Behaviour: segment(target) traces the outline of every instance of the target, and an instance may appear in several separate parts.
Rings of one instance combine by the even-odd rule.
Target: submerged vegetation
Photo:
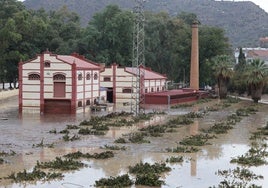
[[[57,179],[60,179],[64,177],[62,174],[63,173],[49,172],[47,173],[37,168],[34,168],[32,172],[28,172],[25,170],[21,172],[16,173],[13,173],[7,177],[6,178],[6,179],[10,179],[16,182],[33,181],[41,180],[46,181]]]
[[[184,161],[182,156],[177,157],[173,156],[171,157],[166,159],[166,162],[171,163],[180,163]]]
[[[105,146],[99,148],[103,149],[116,150],[125,150],[128,149],[124,146],[121,147],[116,145],[103,145]]]
[[[102,178],[99,180],[95,181],[95,186],[98,187],[125,187],[130,186],[134,183],[133,182],[130,178],[128,174],[124,174],[126,175],[123,175],[115,177],[106,178]]]
[[[55,169],[64,171],[73,170],[77,170],[82,167],[83,167],[87,166],[81,162],[73,160],[74,159],[63,159],[59,157],[56,157],[56,159],[52,161],[46,162],[41,162],[37,161],[36,168],[47,169]]]
[[[91,153],[85,153],[85,154],[79,151],[78,152],[70,153],[63,156],[70,159],[71,159],[87,158],[88,159],[92,158],[97,159],[106,159],[114,157],[114,153],[111,151],[107,151],[99,153],[89,154]]]
[[[17,182],[28,181],[42,180],[46,181],[64,177],[59,171],[77,170],[88,166],[78,160],[87,159],[107,159],[115,156],[114,152],[109,150],[121,150],[122,153],[128,147],[115,145],[105,145],[99,148],[107,150],[103,152],[91,154],[78,151],[64,155],[63,158],[59,157],[49,162],[38,162],[31,173],[26,171],[11,174],[8,178]],[[209,144],[210,140],[218,138],[215,135],[225,134],[246,116],[253,114],[257,112],[256,105],[239,109],[218,122],[206,129],[202,129],[200,133],[190,136],[186,136],[177,141],[177,146],[164,149],[166,152],[175,153],[194,153],[200,151],[202,146]],[[79,126],[73,125],[69,125],[59,133],[66,134],[61,138],[65,141],[74,141],[80,138],[79,136],[83,134],[83,139],[87,135],[105,135],[111,126],[115,127],[130,126],[137,122],[151,119],[157,113],[147,114],[143,114],[137,117],[133,117],[132,114],[121,112],[123,113],[114,113],[99,117],[94,117],[90,120],[81,122]],[[162,178],[164,173],[172,170],[164,163],[160,163],[150,164],[141,162],[133,166],[129,166],[129,172],[132,178],[127,174],[114,177],[102,178],[94,183],[96,187],[122,187],[134,185],[160,186],[166,183]],[[127,144],[138,143],[150,143],[150,139],[154,139],[153,137],[167,136],[166,133],[171,134],[175,134],[172,132],[177,132],[182,125],[190,125],[198,118],[203,118],[209,113],[214,113],[206,107],[197,112],[191,112],[184,115],[178,115],[169,119],[163,123],[159,122],[155,125],[149,125],[139,129],[123,135],[114,141],[116,143]],[[267,164],[266,160],[268,155],[266,150],[267,144],[261,144],[260,141],[266,138],[268,129],[268,121],[266,126],[253,133],[252,139],[254,139],[252,146],[248,152],[244,155],[233,158],[231,162],[239,165],[248,166],[255,166]],[[236,168],[238,169],[223,171],[219,170],[217,174],[226,178],[221,182],[219,186],[229,186],[248,185],[250,178],[260,178],[262,177],[251,173],[245,169]],[[173,156],[166,159],[165,163],[182,163],[185,159],[181,156]],[[227,106],[237,102],[238,101],[232,98],[221,101],[217,108],[223,104]],[[48,147],[42,138],[40,143],[32,146],[34,147]],[[237,177],[242,178],[242,183],[238,181],[229,179]],[[53,129],[49,133],[57,134],[57,130]],[[0,163],[5,160],[0,158]],[[246,179],[246,175],[251,176]]]
[[[217,175],[222,176],[225,178],[219,185],[218,188],[230,188],[234,187],[234,188],[238,187],[249,188],[259,188],[262,186],[258,186],[254,184],[250,184],[251,181],[256,180],[262,179],[265,177],[258,175],[257,175],[248,169],[238,167],[232,170],[231,169],[227,170],[218,170]],[[216,186],[212,186],[214,187],[209,187],[212,188],[216,188]]]

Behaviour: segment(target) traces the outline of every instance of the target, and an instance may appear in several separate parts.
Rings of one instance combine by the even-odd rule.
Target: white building
[[[131,93],[137,91],[132,91],[132,81],[136,82],[136,72],[137,72],[136,68],[128,67],[121,67],[116,64],[114,64],[109,67],[104,67],[100,74],[100,86],[106,88],[107,88],[107,100],[112,103],[130,103],[131,101]],[[157,92],[164,91],[166,90],[165,86],[167,78],[165,75],[160,74],[153,71],[149,68],[140,67],[144,73],[144,83],[140,85],[144,85],[144,93],[153,93]]]
[[[38,55],[33,59],[19,63],[19,110],[21,113],[25,112],[42,113],[53,113],[74,114],[78,112],[84,112],[90,109],[88,106],[92,104],[96,98],[100,96],[100,85],[99,81],[100,71],[100,66],[97,64],[84,58],[84,57],[77,54],[67,55],[56,55],[47,51]]]

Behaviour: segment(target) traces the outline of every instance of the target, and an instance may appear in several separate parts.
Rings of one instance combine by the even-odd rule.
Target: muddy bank
[[[169,164],[173,171],[163,174],[162,179],[167,183],[161,187],[185,187],[195,188],[206,187],[217,185],[222,179],[214,173],[221,168],[222,170],[238,166],[230,163],[231,158],[239,155],[243,155],[249,148],[249,139],[251,132],[265,125],[268,120],[268,105],[261,105],[258,112],[247,117],[243,117],[242,121],[236,124],[234,129],[230,130],[227,134],[217,136],[217,138],[209,140],[209,145],[202,146],[199,152],[189,154],[185,153],[176,154],[166,152],[166,148],[175,148],[181,140],[187,136],[195,135],[217,122],[225,118],[226,116],[235,112],[237,108],[250,106],[253,103],[245,101],[217,111],[211,111],[204,118],[196,119],[193,123],[177,128],[177,132],[169,133],[165,133],[163,137],[149,137],[150,143],[138,144],[123,144],[127,149],[124,151],[115,151],[115,157],[104,160],[82,160],[89,166],[78,170],[64,173],[64,180],[47,182],[26,183],[27,187],[79,187],[94,187],[95,181],[103,177],[116,176],[128,172],[128,166],[132,166],[141,161],[151,163],[164,161],[171,156],[184,156],[184,163],[174,164]],[[171,115],[156,116],[155,118],[138,125],[127,127],[112,127],[105,135],[99,136],[92,135],[88,136],[82,136],[81,140],[70,142],[64,142],[61,134],[51,134],[50,131],[55,129],[58,131],[65,129],[67,124],[77,124],[84,119],[90,118],[90,114],[84,116],[70,117],[46,116],[48,117],[31,116],[20,118],[17,113],[15,106],[9,103],[9,113],[3,112],[8,119],[1,122],[0,129],[1,133],[0,142],[0,151],[4,151],[8,153],[15,152],[13,156],[8,156],[4,157],[5,163],[1,165],[0,179],[14,172],[18,172],[24,169],[31,170],[37,161],[49,161],[54,159],[58,156],[62,156],[68,153],[77,151],[94,153],[102,151],[101,146],[108,145],[114,145],[114,141],[123,135],[137,131],[141,127],[159,124],[172,116],[208,108],[209,107],[218,107],[220,101],[214,100],[214,101],[185,108],[173,109],[169,110]],[[1,179],[0,184],[3,187],[25,187],[25,184],[15,184],[8,180]],[[266,176],[267,165],[251,168],[256,173]],[[54,144],[54,148],[44,147],[32,147],[38,144],[43,140],[43,144]],[[266,177],[264,180],[257,181],[256,184],[264,187],[268,186],[268,181]]]

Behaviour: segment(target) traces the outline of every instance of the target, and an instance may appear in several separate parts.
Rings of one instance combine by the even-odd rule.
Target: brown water
[[[64,179],[59,181],[29,183],[25,184],[16,184],[6,180],[0,180],[0,187],[8,187],[12,188],[23,187],[42,187],[46,188],[65,187],[93,187],[96,180],[105,177],[121,175],[128,172],[128,166],[132,166],[141,161],[151,163],[164,161],[171,156],[184,156],[184,162],[180,164],[167,164],[172,168],[171,172],[164,174],[162,178],[167,184],[161,187],[167,187],[174,188],[178,187],[191,188],[206,188],[214,185],[218,185],[223,179],[214,174],[217,170],[233,169],[238,165],[229,163],[232,158],[246,153],[249,148],[249,140],[250,132],[265,125],[268,120],[268,105],[265,105],[257,114],[246,117],[225,135],[221,135],[216,139],[210,140],[211,145],[204,146],[200,152],[192,154],[173,154],[165,152],[165,148],[172,147],[176,147],[178,142],[187,135],[192,135],[196,134],[203,128],[210,126],[235,110],[231,108],[218,112],[210,112],[208,116],[195,122],[191,125],[180,127],[178,132],[166,134],[162,137],[154,138],[150,138],[151,144],[125,144],[127,151],[116,151],[115,157],[107,160],[93,160],[83,161],[90,166],[79,170],[66,173]],[[0,115],[0,151],[10,152],[11,150],[16,152],[16,156],[3,157],[8,163],[0,165],[0,178],[7,176],[12,172],[18,172],[24,169],[31,170],[37,161],[47,161],[55,159],[56,156],[61,156],[68,153],[76,151],[88,152],[93,153],[101,150],[98,147],[106,145],[113,145],[114,140],[123,134],[135,131],[143,124],[131,127],[113,128],[104,136],[83,136],[82,139],[74,142],[62,142],[62,134],[50,134],[49,131],[55,128],[58,131],[64,129],[67,124],[76,124],[86,118],[90,118],[90,114],[73,117],[65,116],[44,116],[35,115],[19,117],[17,110],[17,102],[15,98],[1,104]],[[268,165],[258,167],[253,167],[249,169],[266,177],[262,180],[253,183],[264,187],[268,187]],[[43,138],[45,144],[55,143],[55,148],[32,148],[33,144],[39,144]],[[146,125],[158,123],[165,120],[165,117],[160,116],[145,123]],[[169,114],[177,114],[186,113],[194,109],[188,108],[183,110],[170,110]]]

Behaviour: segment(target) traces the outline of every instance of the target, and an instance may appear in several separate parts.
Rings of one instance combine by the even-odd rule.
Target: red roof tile
[[[143,68],[145,75],[145,80],[160,79],[167,79],[167,77],[159,73],[153,71],[149,68],[145,68],[141,67],[142,70]],[[126,67],[126,71],[132,73],[130,74],[134,74],[134,76],[137,72],[137,68],[130,67]]]
[[[261,49],[259,50],[252,50],[248,51],[248,56],[246,57],[252,57],[252,58],[256,57],[263,58],[268,58],[268,48],[267,50]]]
[[[75,63],[77,66],[77,68],[90,69],[100,69],[100,65],[99,67],[96,63],[92,62],[91,62],[88,60],[79,58],[74,56],[66,55],[57,55],[57,57],[58,59],[70,64],[71,64]]]

